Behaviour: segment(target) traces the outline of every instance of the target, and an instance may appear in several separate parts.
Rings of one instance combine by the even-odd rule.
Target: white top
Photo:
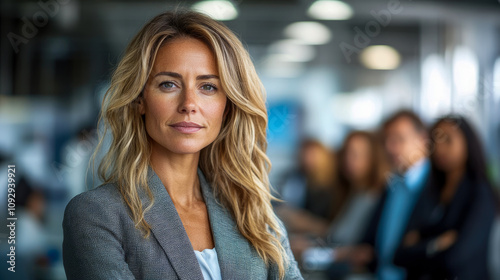
[[[203,275],[205,280],[221,280],[221,274],[216,251],[214,247],[213,249],[204,249],[202,252],[195,250],[194,251],[197,258]]]

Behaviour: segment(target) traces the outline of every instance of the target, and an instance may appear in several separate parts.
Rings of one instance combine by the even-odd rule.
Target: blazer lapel
[[[218,258],[222,279],[251,279],[259,274],[251,273],[260,269],[264,264],[261,259],[251,245],[248,240],[241,235],[229,211],[215,198],[212,187],[210,186],[201,170],[198,167],[198,173],[200,184],[207,208],[208,213]]]
[[[155,198],[154,205],[145,214],[145,220],[150,224],[152,233],[165,252],[168,258],[179,278],[184,280],[199,279],[204,279],[193,248],[176,209],[166,189],[160,179],[151,167],[152,166],[148,166],[148,184]],[[141,188],[143,198],[145,198],[144,205],[150,204],[145,193]]]

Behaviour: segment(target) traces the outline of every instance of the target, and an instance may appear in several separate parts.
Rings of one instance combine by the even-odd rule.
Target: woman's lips
[[[204,127],[196,123],[190,122],[179,122],[171,125],[169,125],[173,128],[182,133],[194,133],[202,129]]]

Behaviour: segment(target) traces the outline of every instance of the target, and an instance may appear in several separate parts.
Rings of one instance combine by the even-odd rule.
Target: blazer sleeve
[[[411,246],[404,246],[404,236],[410,231],[415,230],[419,232],[427,223],[432,212],[437,205],[440,194],[433,186],[427,186],[422,192],[415,205],[415,209],[418,209],[411,214],[402,238],[399,245],[394,254],[393,260],[395,265],[406,268],[407,270],[422,271],[428,270],[432,263],[443,266],[442,259],[443,254],[437,253],[431,256],[427,256],[427,249],[430,243],[434,241],[437,236],[432,236],[424,237],[416,243]]]
[[[77,279],[135,279],[125,260],[125,256],[121,241],[119,210],[113,209],[113,205],[118,205],[112,200],[95,189],[78,195],[71,200],[66,207],[62,226],[64,235],[63,242],[63,262],[66,274],[68,280]]]
[[[472,278],[479,279],[487,279],[487,259],[489,243],[489,234],[495,218],[495,203],[492,194],[486,185],[478,185],[471,186],[475,191],[474,197],[463,220],[457,229],[458,233],[457,240],[449,249],[443,252],[448,256],[445,259],[447,266],[453,271],[462,276],[462,279]]]

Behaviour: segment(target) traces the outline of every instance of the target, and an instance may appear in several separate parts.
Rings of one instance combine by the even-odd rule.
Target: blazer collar
[[[257,275],[256,271],[263,268],[264,264],[256,251],[249,241],[241,234],[230,212],[221,202],[216,199],[212,186],[207,182],[205,177],[200,168],[198,168],[198,175],[200,180],[200,184],[207,208],[209,216],[210,224],[216,248],[222,279],[254,279]]]
[[[167,257],[176,273],[179,279],[204,279],[192,246],[183,226],[182,222],[169,195],[160,179],[151,167],[152,166],[148,166],[148,185],[155,199],[153,206],[149,210],[145,212],[145,219],[151,227],[151,232],[165,252]],[[150,203],[145,193],[142,189],[141,197],[144,208]]]
[[[151,166],[148,166],[148,184],[155,198],[155,203],[145,214],[145,220],[150,224],[153,235],[157,240],[165,252],[169,260],[180,279],[204,279],[191,243],[176,209],[165,187]],[[215,198],[213,190],[199,167],[197,171],[202,193],[207,209],[221,273],[222,279],[248,279],[252,274],[252,268],[257,268],[256,258],[260,258],[247,239],[241,235],[229,211]],[[145,193],[141,191],[141,198],[145,207],[149,202]]]

